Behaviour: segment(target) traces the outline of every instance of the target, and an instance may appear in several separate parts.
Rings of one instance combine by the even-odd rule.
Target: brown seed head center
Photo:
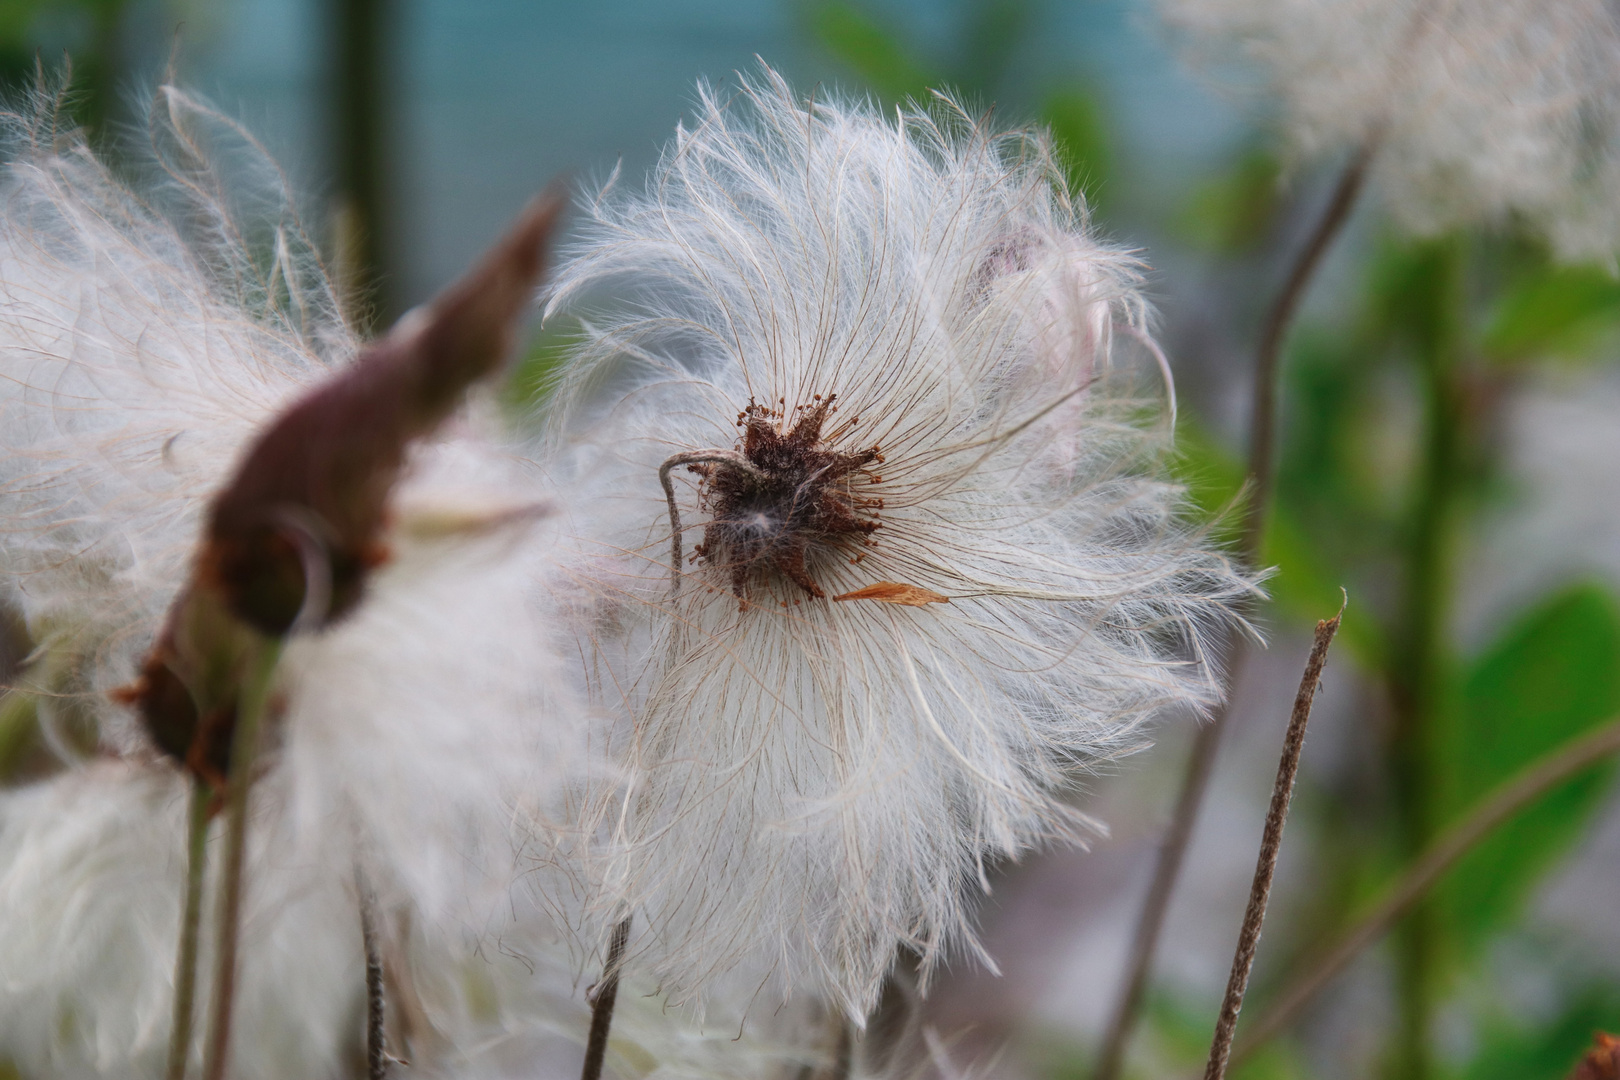
[[[748,585],[756,573],[775,573],[787,578],[812,597],[826,596],[810,573],[822,554],[835,554],[871,544],[882,500],[859,493],[863,482],[879,482],[867,468],[884,460],[877,447],[846,453],[827,447],[822,432],[834,408],[835,395],[816,395],[809,406],[799,406],[797,420],[787,429],[782,401],[777,408],[752,402],[737,418],[743,434],[737,451],[754,467],[754,474],[724,461],[687,466],[703,478],[701,502],[709,517],[702,543],[695,548],[696,556],[728,577],[732,593],[746,601]]]

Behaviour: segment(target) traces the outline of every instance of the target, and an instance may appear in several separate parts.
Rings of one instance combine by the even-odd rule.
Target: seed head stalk
[[[1205,1080],[1225,1080],[1234,1035],[1256,954],[1280,851],[1281,842],[1300,763],[1308,721],[1325,666],[1328,650],[1341,622],[1343,609],[1337,615],[1317,623],[1314,641],[1290,717],[1247,906],[1206,1069]]]
[[[210,818],[211,788],[199,778],[192,778],[188,811],[186,882],[176,963],[175,998],[166,1080],[183,1080],[190,1051],[194,1012],[203,884],[206,874],[206,844]]]
[[[1424,403],[1424,441],[1417,487],[1412,493],[1403,597],[1387,674],[1394,710],[1394,729],[1387,753],[1394,786],[1398,840],[1406,862],[1416,861],[1434,838],[1439,824],[1433,793],[1436,789],[1434,737],[1447,675],[1445,632],[1452,593],[1449,568],[1454,547],[1469,424],[1454,318],[1460,298],[1461,259],[1454,243],[1439,246],[1430,273],[1435,285],[1434,310],[1426,341],[1420,342]],[[1418,901],[1397,932],[1396,973],[1400,1020],[1392,1073],[1399,1080],[1422,1080],[1433,1072],[1429,1043],[1437,985],[1439,926],[1431,904]]]
[[[210,1020],[203,1072],[204,1080],[223,1080],[228,1062],[237,967],[237,959],[245,869],[247,812],[253,772],[270,685],[283,647],[280,639],[267,638],[260,644],[243,685],[232,749],[228,791],[225,860],[219,888],[216,964]]]
[[[580,1080],[599,1080],[602,1072],[618,989],[623,956],[627,946],[632,917],[627,916],[614,926],[602,978],[595,990],[592,1006],[592,1018]]]
[[[1257,352],[1246,477],[1249,493],[1238,550],[1248,566],[1259,566],[1275,470],[1276,383],[1282,348],[1299,306],[1323,259],[1349,219],[1378,146],[1376,137],[1370,137],[1347,162],[1327,205],[1268,312]],[[1162,930],[1201,806],[1230,708],[1233,692],[1247,660],[1244,639],[1235,632],[1228,634],[1228,662],[1221,704],[1195,737],[1172,816],[1137,923],[1127,964],[1125,985],[1106,1034],[1094,1076],[1095,1080],[1118,1080],[1127,1045],[1139,1019],[1148,980]]]

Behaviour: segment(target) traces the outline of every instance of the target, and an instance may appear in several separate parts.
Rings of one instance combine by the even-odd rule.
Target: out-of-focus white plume
[[[1390,207],[1404,224],[1423,233],[1468,223],[1495,223],[1515,214],[1542,232],[1564,257],[1612,259],[1620,244],[1620,204],[1612,195],[1620,186],[1620,16],[1607,0],[1157,0],[1165,19],[1196,64],[1212,69],[1239,58],[1259,68],[1265,89],[1276,98],[1290,139],[1301,154],[1310,155],[1376,140],[1375,176]]]
[[[25,679],[48,722],[71,705],[94,717],[104,752],[145,763],[154,755],[137,723],[107,693],[131,680],[189,571],[206,506],[252,436],[288,402],[352,357],[358,346],[271,162],[238,126],[171,87],[160,89],[152,108],[153,177],[137,192],[112,175],[75,132],[56,129],[50,100],[9,121],[0,186],[0,591],[22,611],[39,651]],[[363,606],[332,628],[290,641],[273,687],[265,776],[255,786],[249,883],[265,897],[298,887],[320,897],[322,926],[302,940],[296,911],[244,930],[243,977],[265,997],[240,1002],[262,1038],[294,1043],[345,1018],[330,995],[354,995],[361,962],[352,878],[362,862],[385,908],[409,910],[416,925],[450,937],[484,924],[525,869],[516,850],[549,843],[562,818],[565,783],[585,774],[585,715],[560,658],[548,606],[559,505],[531,468],[483,434],[477,404],[414,455],[394,498],[387,564],[373,576]],[[4,993],[49,986],[37,1009],[86,998],[45,1024],[33,1010],[0,1008],[0,1045],[18,1044],[29,1061],[86,1061],[85,1073],[127,1076],[167,1035],[181,879],[180,784],[158,767],[115,785],[92,780],[114,767],[97,762],[38,791],[10,796],[17,807],[46,801],[64,816],[41,835],[38,824],[5,824],[7,839],[45,856],[6,864],[7,911],[39,914],[6,919]],[[43,945],[51,934],[83,945],[64,958]],[[76,864],[77,829],[102,847]],[[251,1033],[235,1046],[243,1062],[257,1054]],[[276,1075],[328,1075],[312,1064]],[[111,826],[128,810],[128,843]],[[331,1050],[316,1038],[311,1061]]]
[[[106,760],[0,797],[0,924],[8,928],[0,940],[0,1057],[29,1077],[125,1077],[162,1075],[174,1006],[172,985],[185,865],[186,790],[177,770]],[[353,1033],[363,996],[362,952],[355,903],[346,880],[305,868],[303,872],[253,878],[245,923],[240,1015],[246,1018],[236,1049],[237,1075],[249,1078],[335,1075],[343,1052],[352,1051]]]
[[[183,880],[186,789],[179,772],[166,766],[103,760],[36,785],[0,794],[0,975],[0,1061],[31,1078],[156,1078],[163,1075],[173,1009],[173,972]],[[566,938],[545,932],[545,919],[521,908],[492,912],[481,925],[447,933],[426,928],[409,911],[382,905],[391,1049],[410,1060],[412,1076],[498,1079],[577,1077],[591,1015],[577,961]],[[326,865],[300,858],[275,831],[256,835],[243,935],[244,962],[231,1075],[248,1080],[349,1076],[364,1057],[364,971],[354,878],[332,875]],[[752,1018],[739,1042],[740,1013],[721,1005],[709,1026],[700,1027],[665,1009],[644,985],[624,988],[609,1059],[620,1075],[740,1080],[822,1063],[814,1051],[788,1048],[797,1015]],[[285,797],[282,774],[271,774],[261,800],[274,804]],[[205,932],[200,994],[207,1001],[212,960]]]
[[[627,961],[677,996],[697,997],[742,962],[774,970],[778,989],[811,988],[861,1023],[899,949],[916,950],[924,973],[952,946],[972,947],[970,903],[989,861],[1095,828],[1065,800],[1077,773],[1144,745],[1143,722],[1171,707],[1207,708],[1219,691],[1208,645],[1250,585],[1183,520],[1181,492],[1165,480],[1159,372],[1149,355],[1136,259],[1093,238],[1042,133],[997,133],[949,99],[887,117],[862,101],[799,97],[769,69],[728,100],[704,87],[694,127],[680,128],[642,194],[603,191],[590,205],[585,239],[559,271],[548,311],[577,313],[588,331],[556,394],[549,460],[590,495],[568,506],[580,580],[594,598],[579,614],[600,702],[623,716],[611,749],[630,780],[598,809],[605,848],[592,865],[603,927],[628,913],[636,926]],[[678,594],[671,594],[671,525],[659,469],[674,454],[710,453],[671,474],[689,556]]]
[[[158,181],[149,200],[128,189],[88,150],[79,131],[57,129],[54,100],[37,101],[33,112],[9,117],[0,194],[0,563],[8,596],[19,605],[36,640],[54,652],[50,702],[65,694],[97,711],[105,739],[128,746],[128,717],[106,703],[105,692],[130,680],[160,617],[188,570],[205,502],[260,423],[356,346],[268,161],[236,127],[171,87],[158,93],[151,112]],[[222,193],[241,188],[265,227],[244,235]],[[204,148],[217,149],[235,176],[220,176]]]

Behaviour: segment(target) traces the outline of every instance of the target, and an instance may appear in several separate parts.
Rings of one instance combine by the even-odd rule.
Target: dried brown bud
[[[387,336],[364,351],[352,365],[293,405],[263,433],[226,489],[214,501],[198,577],[222,591],[232,612],[269,635],[284,634],[305,603],[305,545],[317,545],[331,577],[323,620],[342,616],[358,602],[367,573],[387,557],[379,538],[388,499],[411,441],[429,433],[455,409],[468,386],[493,372],[511,350],[517,323],[542,271],[544,247],[565,203],[555,192],[539,198],[479,266],[420,311],[407,314]]]
[[[340,617],[359,603],[369,571],[387,558],[381,538],[391,494],[412,441],[429,434],[455,410],[468,386],[494,372],[512,348],[518,323],[542,272],[545,246],[565,203],[555,191],[539,198],[479,266],[421,310],[407,314],[387,336],[364,351],[355,362],[299,400],[269,425],[212,506],[195,575],[175,603],[138,680],[121,695],[138,709],[155,743],[209,783],[220,786],[228,771],[239,698],[246,669],[266,639],[287,634],[307,605],[309,621],[321,624]]]

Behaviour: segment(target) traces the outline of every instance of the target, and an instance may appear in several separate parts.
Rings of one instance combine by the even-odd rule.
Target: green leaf
[[[810,32],[820,45],[845,66],[871,90],[884,99],[896,102],[911,98],[926,102],[930,88],[940,81],[913,59],[893,31],[856,6],[837,0],[829,0],[809,6],[806,15]]]
[[[502,389],[502,399],[507,406],[519,412],[534,408],[542,403],[551,390],[554,378],[564,363],[570,350],[577,343],[577,326],[565,330],[554,323],[541,333],[512,368]]]
[[[1532,761],[1620,712],[1620,605],[1609,591],[1597,584],[1581,584],[1548,598],[1510,627],[1465,673],[1453,714],[1440,729],[1441,807],[1446,819],[1455,819],[1487,792]],[[1441,888],[1441,899],[1459,943],[1474,947],[1513,916],[1536,882],[1579,835],[1604,796],[1613,769],[1606,764],[1587,771],[1549,792],[1501,828],[1460,863]]]
[[[1595,1030],[1620,1031],[1620,987],[1593,987],[1579,995],[1550,1023],[1526,1026],[1509,1019],[1482,1025],[1484,1036],[1478,1052],[1462,1073],[1462,1080],[1560,1080],[1569,1075],[1592,1042]]]
[[[1049,96],[1042,111],[1042,118],[1051,130],[1055,140],[1057,156],[1066,174],[1070,192],[1083,195],[1095,207],[1111,170],[1112,162],[1105,111],[1095,94],[1085,89],[1076,87],[1058,91]]]
[[[1607,271],[1593,266],[1549,266],[1527,275],[1504,294],[1483,337],[1484,352],[1497,362],[1513,362],[1544,357],[1577,358],[1590,353],[1600,338],[1620,325],[1620,281]]]
[[[34,696],[14,689],[0,692],[0,786],[8,785],[29,774],[31,759],[38,755],[41,745]]]
[[[1281,204],[1278,197],[1279,163],[1274,155],[1263,150],[1253,150],[1243,155],[1234,167],[1197,187],[1177,215],[1176,224],[1178,235],[1192,246],[1216,254],[1240,254],[1253,250],[1269,235]]]

